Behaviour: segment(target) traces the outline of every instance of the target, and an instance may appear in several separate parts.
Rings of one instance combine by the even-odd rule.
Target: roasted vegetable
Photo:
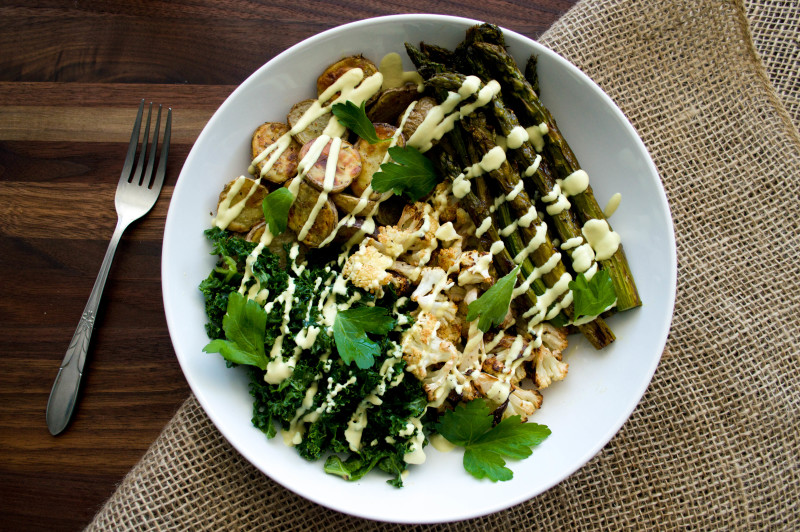
[[[382,91],[374,102],[372,103],[367,112],[369,119],[377,123],[396,123],[407,108],[412,102],[420,98],[420,94],[415,83],[408,83],[401,87],[392,88]]]
[[[268,193],[267,188],[251,179],[247,178],[237,178],[226,184],[219,197],[218,210],[219,211],[224,202],[233,207],[246,198],[247,198],[241,210],[235,218],[228,224],[227,229],[236,232],[247,232],[254,226],[264,220],[262,208],[262,202]],[[229,196],[232,189],[239,179],[243,179],[242,185],[235,194],[230,197]],[[255,190],[250,194],[251,187],[255,187]]]
[[[256,172],[256,176],[260,174],[262,178],[280,185],[297,174],[298,155],[301,147],[293,138],[289,146],[272,165],[270,169],[264,173]],[[255,131],[252,138],[252,155],[254,159],[266,149],[289,131],[289,127],[285,123],[267,122],[258,127]],[[257,164],[257,169],[262,170],[269,159],[269,157]]]
[[[361,171],[351,184],[351,189],[356,196],[361,196],[366,188],[371,184],[374,173],[378,171],[386,156],[390,143],[388,142],[380,142],[372,144],[363,139],[359,139],[355,145],[355,149],[359,152],[361,160]],[[374,124],[377,137],[380,139],[390,139],[398,129],[391,125],[383,123]],[[405,139],[402,134],[397,137],[396,145],[400,147],[405,146]],[[380,195],[374,192],[371,197],[376,200]]]
[[[329,198],[324,199],[318,208],[317,206],[321,193],[305,182],[301,182],[294,202],[289,210],[288,224],[291,229],[297,233],[300,240],[310,247],[317,247],[332,233],[338,222],[338,213],[333,201]],[[306,234],[301,233],[309,220],[313,220],[313,224],[306,230]],[[311,215],[317,210],[316,216]]]
[[[361,198],[343,192],[335,194],[331,194],[331,198],[335,205],[343,212],[353,214],[358,206]],[[362,217],[371,212],[377,206],[377,202],[370,200],[366,200],[363,205],[356,214],[360,214]]]
[[[405,122],[402,133],[405,138],[410,138],[422,122],[432,108],[436,106],[436,101],[434,98],[426,96],[418,100]]]
[[[360,68],[364,74],[364,79],[378,72],[377,66],[371,61],[360,55],[356,55],[343,58],[327,67],[317,79],[317,95],[319,96],[343,74],[348,71],[355,68]],[[340,93],[336,93],[332,99],[334,99]]]
[[[348,141],[341,141],[334,176],[326,192],[331,193],[337,193],[347,188],[360,173],[362,169],[361,157],[356,149]],[[324,146],[315,162],[306,172],[303,177],[308,184],[320,191],[325,190],[325,181],[330,152],[333,139]],[[308,152],[316,141],[310,141],[302,147],[300,154],[301,160]]]
[[[490,43],[476,43],[473,47],[476,53],[475,57],[481,59],[499,78],[507,89],[507,93],[516,104],[517,111],[532,124],[544,123],[547,127],[545,150],[552,159],[558,177],[564,179],[581,169],[577,159],[559,129],[549,110],[541,103],[531,84],[518,68],[513,58],[502,46]],[[606,259],[600,260],[602,267],[610,273],[617,295],[617,309],[621,311],[640,306],[641,301],[621,243],[613,255]],[[574,210],[582,223],[595,219],[606,221],[602,209],[598,204],[589,185],[581,192],[571,197],[571,202],[576,206]]]
[[[324,113],[299,132],[293,134],[294,139],[302,146],[321,135],[327,126],[332,116],[332,113]],[[291,128],[295,128],[300,121],[304,114],[316,100],[312,99],[308,99],[299,102],[292,107],[287,117],[287,122]]]

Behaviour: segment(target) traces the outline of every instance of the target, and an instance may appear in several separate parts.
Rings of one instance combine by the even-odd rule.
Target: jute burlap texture
[[[445,530],[574,529],[792,529],[800,522],[800,294],[797,278],[800,268],[800,138],[790,116],[798,117],[798,43],[800,11],[796,2],[763,1],[745,6],[738,0],[585,0],[572,9],[540,39],[577,65],[607,91],[638,129],[658,167],[672,207],[678,245],[678,297],[669,343],[653,380],[637,410],[610,443],[587,465],[545,494],[495,515],[434,528]],[[401,528],[353,518],[312,504],[274,483],[239,456],[216,430],[192,396],[90,524],[90,530],[154,529],[227,530],[237,529],[326,530]],[[746,17],[752,16],[756,51]]]

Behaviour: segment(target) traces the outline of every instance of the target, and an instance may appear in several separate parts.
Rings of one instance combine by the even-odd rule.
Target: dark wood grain
[[[34,0],[2,3],[0,14],[0,332],[4,345],[0,359],[0,530],[78,530],[85,525],[153,441],[190,392],[173,352],[165,321],[160,286],[161,243],[169,199],[186,156],[205,122],[236,86],[265,61],[304,38],[343,23],[380,15],[416,12],[436,12],[488,20],[535,38],[575,2],[571,0],[502,0],[363,2],[297,0],[285,3],[231,0],[155,1],[144,2]],[[154,210],[125,233],[110,274],[92,343],[81,402],[72,424],[64,434],[52,438],[45,425],[44,413],[53,378],[85,304],[115,224],[113,197],[136,105],[141,97],[173,107],[175,125],[165,188]]]

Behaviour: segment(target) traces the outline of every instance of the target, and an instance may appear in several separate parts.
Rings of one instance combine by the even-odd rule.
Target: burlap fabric
[[[762,1],[745,6],[739,1],[705,0],[583,0],[540,39],[580,67],[616,101],[640,133],[658,166],[671,205],[677,235],[679,271],[677,304],[667,349],[650,387],[629,421],[602,451],[583,468],[543,495],[492,516],[432,528],[447,530],[574,529],[792,529],[800,523],[800,294],[797,278],[800,261],[800,137],[787,109],[798,119],[798,44],[800,12],[797,2]],[[317,506],[280,487],[245,461],[221,436],[191,396],[89,526],[90,530],[157,529],[225,530],[240,529],[320,530],[393,529],[401,527],[361,520]],[[746,15],[752,16],[754,42]]]

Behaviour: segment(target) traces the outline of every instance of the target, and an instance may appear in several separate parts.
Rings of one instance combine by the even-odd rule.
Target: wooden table
[[[170,196],[188,152],[206,121],[236,86],[263,63],[286,48],[318,32],[357,19],[399,13],[436,11],[494,22],[535,38],[568,9],[575,0],[488,0],[433,4],[422,0],[349,4],[302,0],[288,3],[220,0],[133,2],[22,1],[0,6],[0,330],[4,348],[0,357],[0,528],[11,530],[76,530],[86,525],[130,468],[136,463],[190,392],[173,352],[163,310],[160,279],[161,240]],[[116,221],[113,199],[137,105],[142,98],[173,107],[174,123],[166,182],[158,203],[148,216],[131,227],[123,238],[108,280],[90,352],[81,401],[71,426],[58,438],[48,434],[44,414],[50,388],[96,276]]]

